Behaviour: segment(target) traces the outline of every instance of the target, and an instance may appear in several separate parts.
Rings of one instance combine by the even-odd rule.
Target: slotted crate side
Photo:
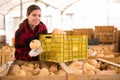
[[[91,28],[79,28],[77,29],[73,29],[72,34],[73,36],[86,35],[87,35],[89,39],[93,38],[93,29]]]
[[[1,66],[8,62],[9,61],[13,60],[14,58],[14,54],[8,53],[0,53],[0,66]]]
[[[87,59],[88,55],[87,56],[88,50],[88,37],[84,35],[80,35],[82,36],[71,36],[67,39],[70,39],[70,48],[72,55],[72,60],[76,60]]]
[[[103,42],[108,43],[114,43],[115,39],[115,37],[114,33],[94,33],[94,38],[98,38],[101,43],[105,43]]]
[[[114,26],[110,25],[112,26],[109,25],[107,26],[95,26],[95,32],[100,33],[114,33]]]
[[[65,38],[65,35],[42,35],[41,38],[42,46],[44,51],[41,55],[41,57],[42,61],[44,57],[45,59],[43,60],[53,61],[54,62],[59,61],[57,62],[62,62],[66,60],[69,60],[67,59],[71,56],[69,54],[68,56],[69,50],[69,46],[68,42]]]
[[[88,55],[88,36],[84,35],[76,36],[70,36],[63,34],[58,34],[54,35],[41,35],[40,38],[44,52],[40,54],[40,59],[43,60],[51,61],[56,62],[63,62],[75,60],[87,59]]]
[[[114,26],[95,26],[94,37],[95,38],[99,38],[100,42],[103,43],[114,43],[115,41],[115,35],[117,30],[116,29]]]
[[[12,47],[7,45],[5,45],[1,47],[0,52],[0,66],[1,66],[8,62],[9,61],[13,61],[15,59],[14,56],[15,48]]]

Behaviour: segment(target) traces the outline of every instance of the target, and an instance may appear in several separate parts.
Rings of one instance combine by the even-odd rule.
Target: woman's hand
[[[43,53],[43,50],[41,46],[40,48],[34,49],[32,49],[29,53],[29,54],[31,57],[35,57],[38,56],[42,51]]]

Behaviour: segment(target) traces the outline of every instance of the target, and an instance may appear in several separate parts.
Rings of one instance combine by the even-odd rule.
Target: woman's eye
[[[37,15],[40,17],[41,17],[41,15]]]
[[[31,16],[37,17],[35,16],[41,17],[41,15],[39,15],[34,14]]]
[[[33,16],[36,16],[36,14],[33,14]]]

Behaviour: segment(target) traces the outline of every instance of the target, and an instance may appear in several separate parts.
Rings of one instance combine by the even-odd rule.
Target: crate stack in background
[[[0,50],[0,66],[4,65],[5,64],[9,61],[13,61],[15,59],[14,56],[15,48],[11,47],[7,45],[3,46],[2,47]]]
[[[114,26],[95,26],[94,34],[94,38],[98,38],[101,44],[102,43],[114,43],[115,41],[115,31],[116,33]]]
[[[3,47],[1,46],[6,45],[6,36],[4,35],[0,35],[0,47]]]
[[[69,35],[70,34],[74,36],[83,35],[87,35],[88,37],[88,45],[98,45],[99,43],[99,39],[98,38],[94,38],[94,30],[91,28],[76,28],[78,29],[73,29],[73,31],[67,31],[65,32]]]
[[[115,38],[114,51],[116,52],[120,52],[120,30],[116,30]]]
[[[93,38],[93,29],[91,28],[82,28],[78,29],[73,29],[72,34],[73,36],[80,35],[87,35],[89,39]]]
[[[40,40],[42,44],[42,49],[43,47],[44,52],[40,54],[40,60],[50,61],[55,62],[65,62],[69,61],[78,60],[87,59],[88,57],[88,36],[84,35],[75,36],[71,35],[70,37],[70,35],[62,34],[52,34],[48,35],[42,35],[40,36]]]
[[[64,30],[67,35],[72,35],[73,30]]]

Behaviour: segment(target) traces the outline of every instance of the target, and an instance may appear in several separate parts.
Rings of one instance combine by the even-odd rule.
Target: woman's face
[[[27,16],[29,25],[32,27],[33,27],[39,24],[39,23],[41,19],[41,11],[39,10],[34,10],[28,15]]]

